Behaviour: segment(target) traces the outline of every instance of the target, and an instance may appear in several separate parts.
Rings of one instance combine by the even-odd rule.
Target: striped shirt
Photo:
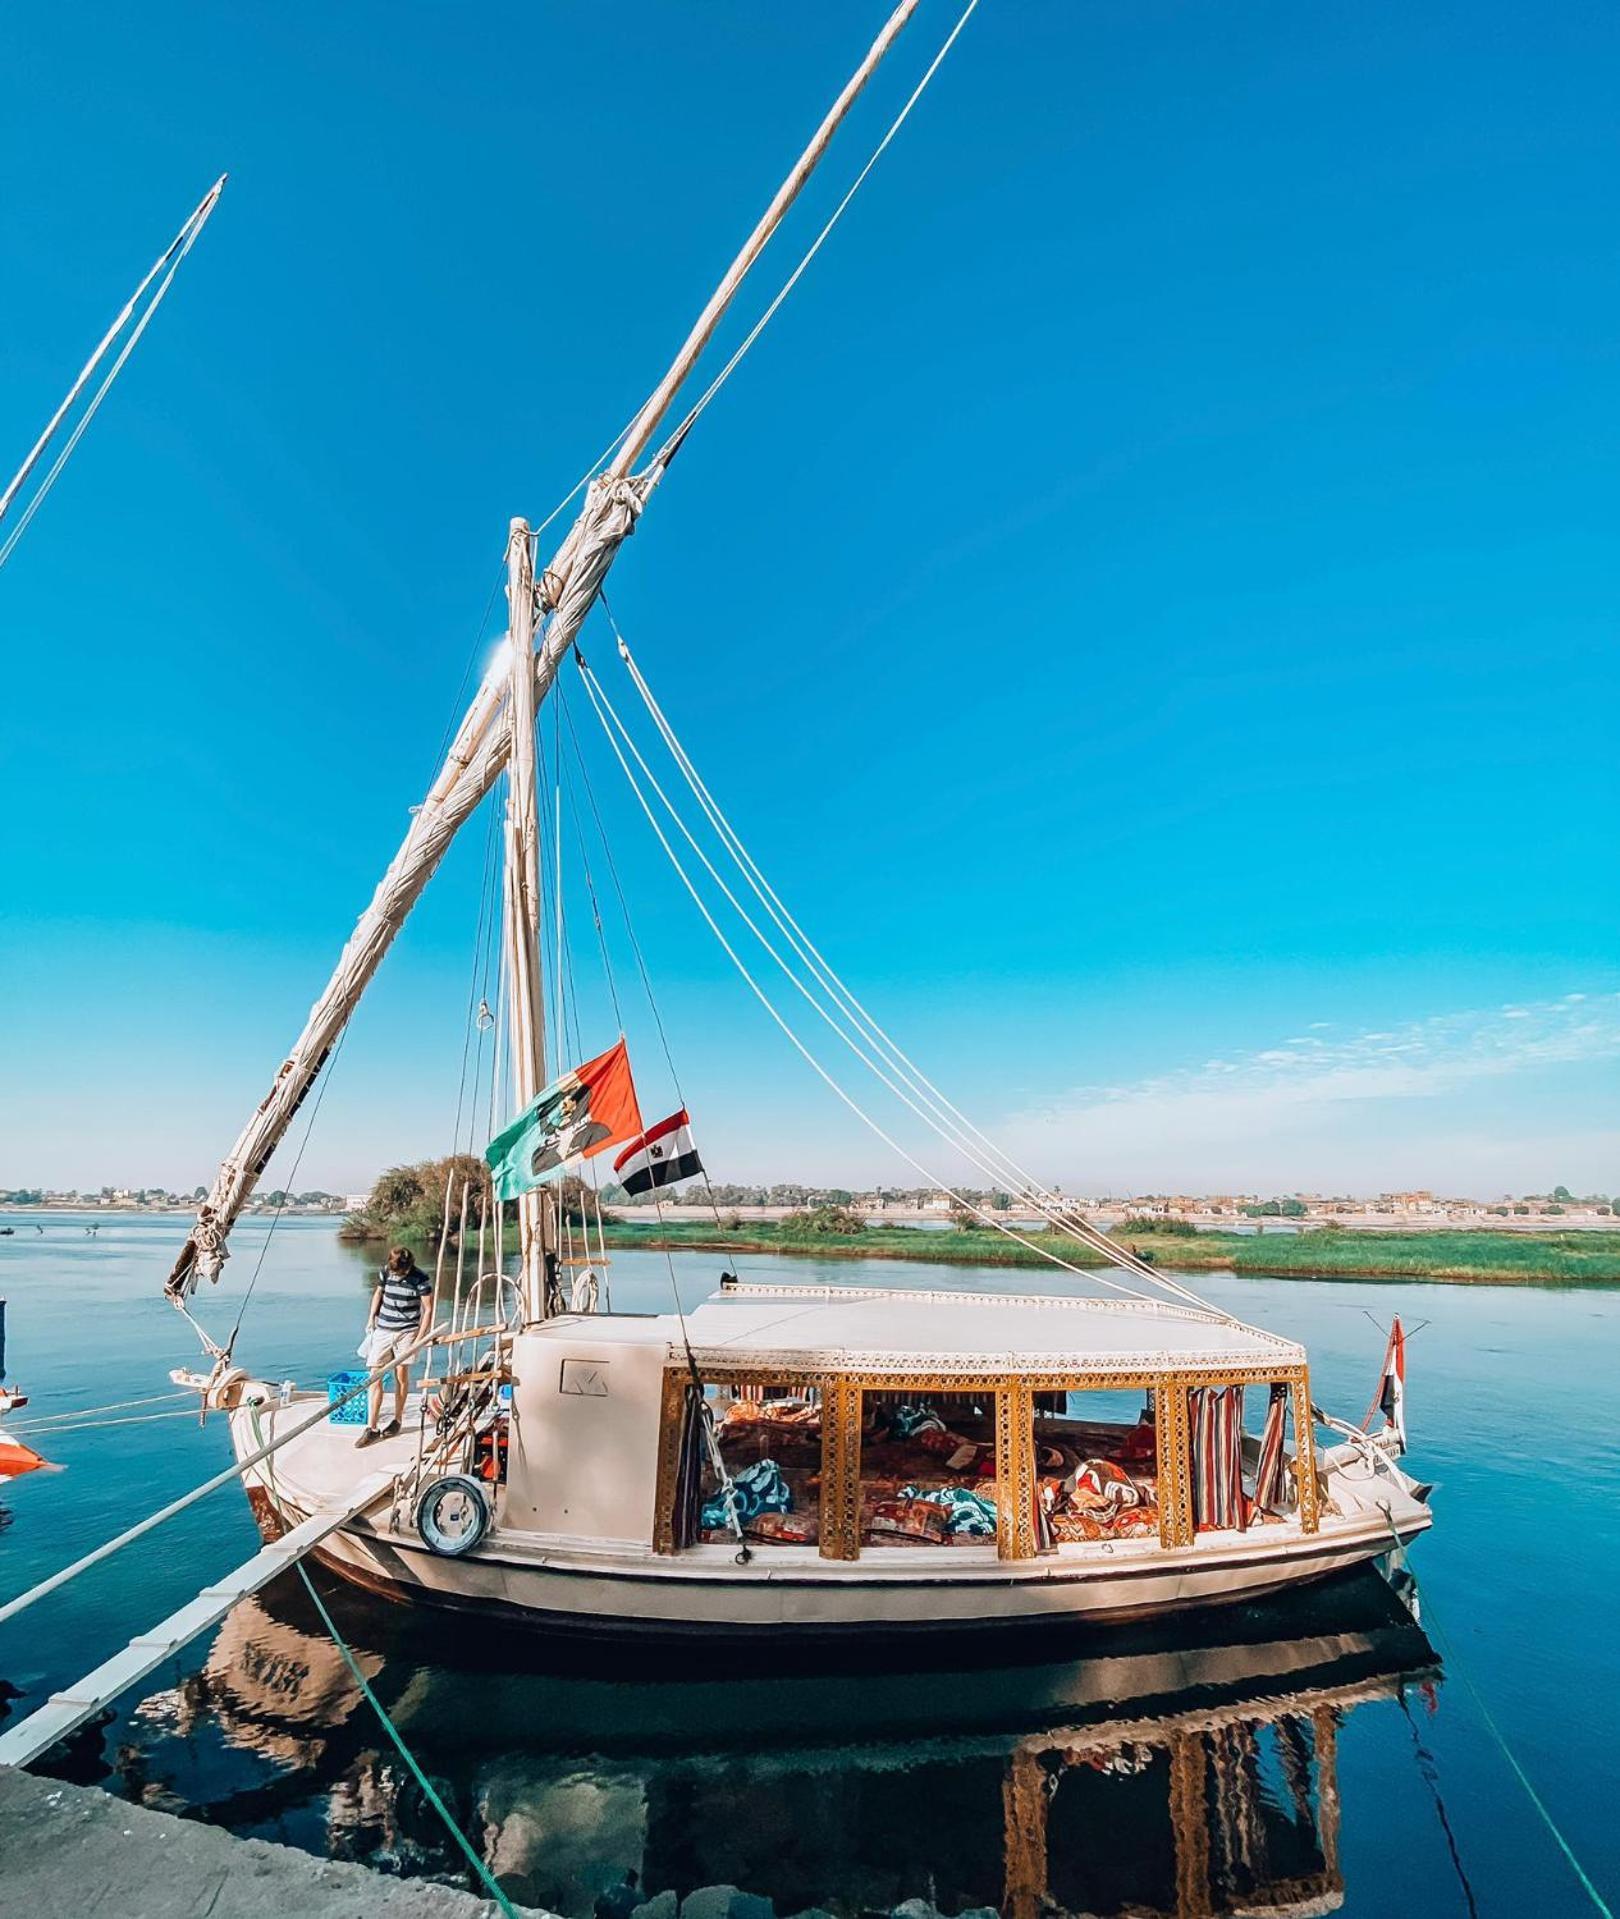
[[[414,1264],[408,1273],[399,1275],[385,1269],[378,1276],[382,1298],[375,1322],[377,1328],[390,1331],[415,1330],[421,1322],[423,1299],[432,1293],[432,1281]]]

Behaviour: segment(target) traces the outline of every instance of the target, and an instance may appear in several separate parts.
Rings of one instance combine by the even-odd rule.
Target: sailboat
[[[436,1370],[399,1430],[360,1450],[345,1415],[365,1381],[324,1398],[260,1380],[204,1332],[210,1367],[184,1377],[227,1417],[247,1493],[267,1533],[341,1512],[314,1550],[336,1572],[387,1595],[582,1631],[656,1635],[893,1635],[1132,1618],[1275,1591],[1397,1553],[1432,1523],[1426,1488],[1403,1471],[1404,1415],[1373,1435],[1317,1411],[1304,1347],[1210,1306],[1028,1179],[915,1068],[843,984],[752,860],[622,642],[629,678],[738,881],[700,852],[702,867],[833,1032],[947,1143],[1014,1179],[1042,1218],[1107,1264],[1084,1269],[985,1210],[980,1215],[1062,1270],[1063,1290],[1028,1295],[723,1281],[712,1298],[651,1316],[613,1311],[595,1265],[583,1270],[554,1176],[616,1144],[652,1151],[602,1089],[623,1047],[559,1072],[566,1020],[547,1013],[537,716],[572,658],[617,762],[702,916],[793,1046],[858,1116],[896,1144],[832,1076],[745,964],[657,811],[674,807],[578,648],[582,626],[686,437],[825,239],[967,22],[972,0],[864,170],[742,346],[684,415],[672,410],[725,312],[919,0],[905,0],[889,18],[699,316],[674,362],[586,486],[581,511],[548,564],[527,521],[512,520],[506,549],[507,637],[301,1034],[219,1172],[166,1284],[180,1309],[224,1268],[232,1226],[329,1061],[363,992],[454,838],[504,776],[499,938],[507,1072],[494,1229],[465,1285],[441,1286],[415,1352]],[[504,1221],[515,1216],[516,1279],[504,1274]]]

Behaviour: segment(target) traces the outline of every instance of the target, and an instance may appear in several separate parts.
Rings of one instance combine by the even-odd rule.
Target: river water
[[[1007,1654],[763,1673],[712,1656],[557,1653],[535,1635],[383,1605],[317,1574],[333,1616],[418,1757],[514,1898],[582,1916],[632,1869],[645,1895],[737,1884],[788,1915],[816,1906],[850,1919],[919,1898],[942,1912],[1145,1914],[1339,1910],[1358,1915],[1579,1913],[1593,1909],[1512,1771],[1489,1716],[1600,1889],[1620,1895],[1612,1726],[1620,1694],[1620,1434],[1614,1378],[1620,1292],[1304,1281],[1198,1274],[1195,1287],[1217,1303],[1308,1343],[1318,1403],[1358,1420],[1372,1392],[1389,1315],[1420,1326],[1408,1353],[1412,1470],[1436,1480],[1437,1525],[1412,1553],[1427,1638],[1375,1577],[1145,1630]],[[245,1605],[80,1737],[54,1770],[154,1805],[389,1871],[467,1880],[443,1828],[397,1760],[295,1577]],[[0,1294],[9,1297],[9,1375],[33,1396],[11,1425],[164,1392],[169,1367],[195,1358],[189,1329],[157,1296],[184,1222],[148,1216],[22,1215],[0,1245]],[[64,1469],[0,1487],[0,1599],[9,1597],[206,1476],[229,1457],[225,1428],[154,1404],[34,1439]],[[0,1717],[26,1711],[257,1548],[245,1501],[230,1488],[0,1630]],[[254,1372],[311,1384],[352,1361],[371,1284],[371,1264],[321,1220],[240,1229],[226,1287],[198,1307],[215,1336],[227,1331],[258,1266],[239,1351]],[[1018,1290],[1028,1274],[838,1260],[829,1276],[866,1283]],[[627,1309],[667,1308],[672,1277],[665,1256],[638,1252],[613,1260],[614,1302]],[[690,1253],[673,1262],[687,1304],[713,1287],[720,1260]],[[821,1277],[821,1262],[742,1261],[748,1279]]]

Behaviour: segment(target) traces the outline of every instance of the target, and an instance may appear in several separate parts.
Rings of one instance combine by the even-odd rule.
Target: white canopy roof
[[[1153,1301],[803,1286],[747,1286],[723,1290],[685,1315],[685,1334],[699,1366],[790,1372],[1013,1374],[1187,1372],[1303,1365],[1307,1355],[1299,1344],[1216,1314]],[[685,1359],[681,1321],[671,1313],[646,1319],[569,1316],[541,1327],[577,1341],[586,1326],[605,1343],[668,1342],[672,1358]]]

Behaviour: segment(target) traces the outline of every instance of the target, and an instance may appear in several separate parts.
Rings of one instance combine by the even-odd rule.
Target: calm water
[[[666,1658],[654,1673],[468,1621],[427,1620],[321,1581],[337,1619],[415,1749],[514,1894],[574,1916],[632,1866],[649,1892],[729,1881],[772,1898],[782,1916],[819,1904],[847,1919],[920,1896],[949,1914],[987,1904],[1028,1919],[1045,1909],[1113,1914],[1174,1911],[1177,1880],[1206,1887],[1205,1911],[1258,1910],[1308,1898],[1356,1915],[1467,1912],[1466,1878],[1481,1913],[1576,1913],[1590,1909],[1484,1727],[1466,1671],[1602,1889],[1620,1893],[1612,1734],[1620,1669],[1620,1397],[1613,1386],[1620,1294],[1198,1277],[1205,1296],[1309,1343],[1319,1401],[1358,1419],[1372,1391],[1388,1315],[1429,1322],[1409,1352],[1413,1469],[1436,1479],[1438,1525],[1413,1554],[1427,1624],[1456,1657],[1447,1672],[1378,1581],[1136,1634],[911,1670],[754,1674]],[[150,1803],[395,1871],[461,1876],[441,1830],[397,1766],[296,1582],[250,1603],[81,1739],[64,1771]],[[34,1395],[25,1419],[164,1391],[169,1366],[194,1360],[188,1329],[157,1297],[181,1221],[106,1219],[93,1239],[79,1217],[17,1216],[0,1246],[0,1293],[10,1297],[9,1373]],[[57,1434],[41,1447],[69,1469],[0,1489],[0,1597],[9,1596],[215,1470],[229,1454],[224,1425],[191,1417]],[[244,1500],[229,1489],[0,1632],[0,1711],[23,1712],[257,1547]],[[247,1318],[240,1353],[257,1372],[312,1384],[352,1359],[371,1274],[325,1222],[286,1221],[274,1237]],[[839,1261],[837,1278],[1014,1290],[1026,1275]],[[661,1254],[614,1260],[615,1303],[645,1310],[669,1303],[669,1271]],[[255,1226],[240,1232],[226,1288],[199,1309],[215,1334],[228,1329],[265,1238]],[[713,1286],[715,1257],[688,1254],[675,1264],[689,1302]],[[753,1258],[743,1276],[810,1279],[819,1266]]]

